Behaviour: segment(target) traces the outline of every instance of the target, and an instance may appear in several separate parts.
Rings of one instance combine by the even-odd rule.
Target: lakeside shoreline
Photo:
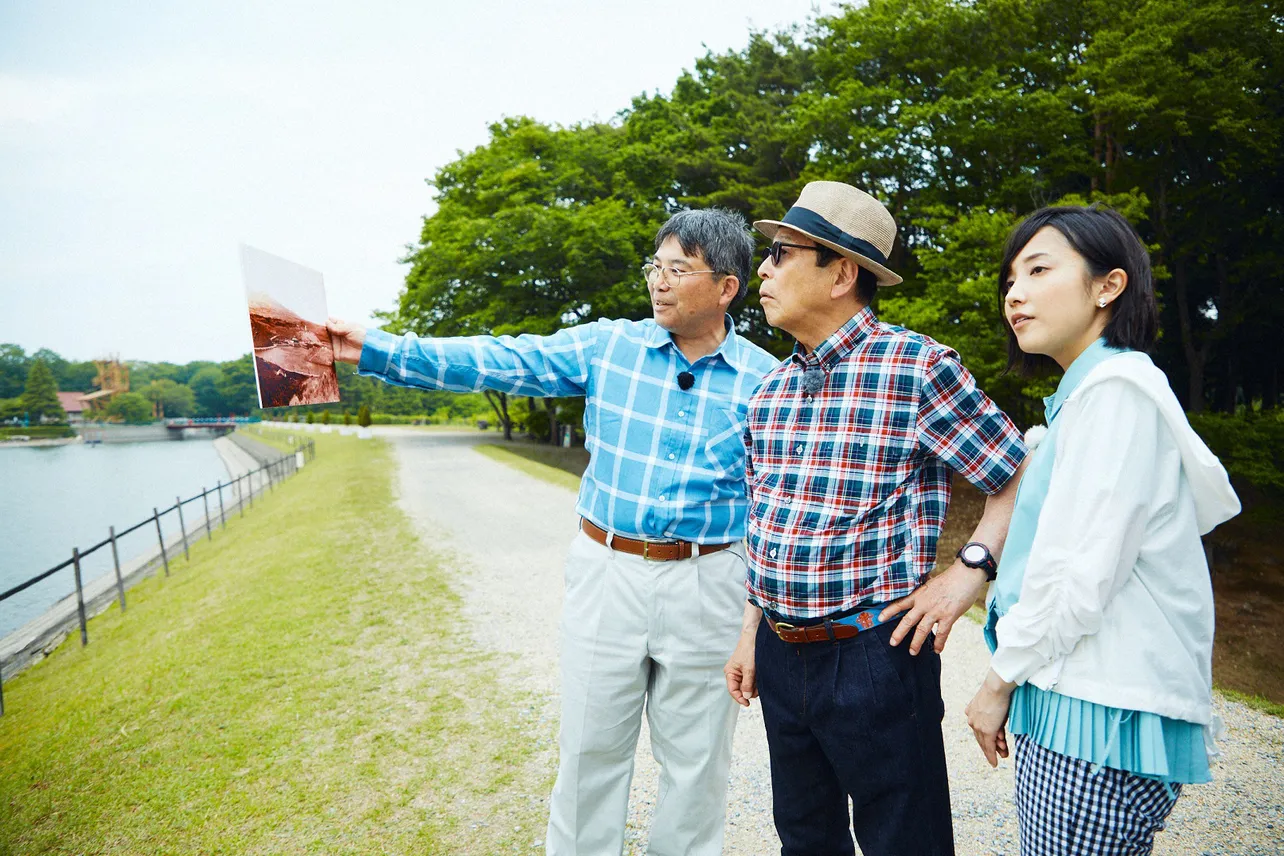
[[[41,614],[0,637],[0,681],[6,681],[54,651],[78,627],[79,621],[75,590],[55,602]],[[238,479],[256,470],[278,453],[265,445],[246,436],[234,441],[234,434],[213,439],[214,447],[227,471],[234,498],[224,513],[237,510],[244,500],[235,484]],[[119,594],[114,573],[106,573],[83,583],[83,595],[87,619],[102,613],[118,602]],[[164,567],[165,562],[159,543],[156,547],[122,564],[120,569],[121,585],[126,591]],[[172,557],[182,548],[184,538],[182,532],[165,538],[165,551]],[[208,520],[201,513],[186,528],[193,533],[202,531]],[[251,484],[250,491],[261,492],[265,483]],[[218,514],[211,513],[209,522],[212,526]],[[71,442],[79,442],[81,438],[66,438]]]

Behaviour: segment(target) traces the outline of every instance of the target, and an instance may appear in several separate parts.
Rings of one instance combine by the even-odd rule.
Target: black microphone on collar
[[[808,395],[814,395],[824,386],[826,378],[824,370],[817,366],[811,366],[804,369],[802,386],[804,393]]]
[[[688,371],[682,371],[677,375],[677,379],[680,389],[684,391],[688,390],[694,385],[695,379],[693,374]]]

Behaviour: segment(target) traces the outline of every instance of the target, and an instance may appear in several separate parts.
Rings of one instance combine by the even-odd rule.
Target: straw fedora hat
[[[782,220],[759,220],[754,222],[755,227],[770,239],[774,239],[780,227],[788,227],[841,254],[874,273],[879,286],[896,285],[903,279],[885,266],[897,234],[896,222],[885,207],[874,197],[845,183],[829,181],[813,181],[804,187],[798,199]]]

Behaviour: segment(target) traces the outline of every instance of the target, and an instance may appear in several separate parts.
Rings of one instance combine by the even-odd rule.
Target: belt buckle
[[[800,629],[790,623],[776,621],[773,630],[774,630],[782,641],[786,641],[784,638],[783,633],[797,630]]]
[[[668,544],[664,542],[653,542],[644,540],[642,543],[644,548],[643,551],[642,556],[644,560],[653,561],[662,561],[658,557],[653,559],[650,555],[650,547],[654,544],[657,546],[668,546]]]

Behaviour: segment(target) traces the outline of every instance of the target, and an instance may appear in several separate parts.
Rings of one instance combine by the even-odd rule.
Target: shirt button
[[[685,417],[686,414],[685,411],[679,411],[677,415],[680,417]]]
[[[664,501],[668,500],[666,495],[662,495],[658,497],[660,501]]]
[[[772,549],[768,555],[772,558],[776,558],[777,554],[777,550],[776,549]]]
[[[798,444],[800,445],[797,445],[795,451],[797,454],[801,454],[803,452],[803,448],[804,448],[802,444]]]
[[[669,460],[675,460],[675,454],[671,453],[667,456]]]

